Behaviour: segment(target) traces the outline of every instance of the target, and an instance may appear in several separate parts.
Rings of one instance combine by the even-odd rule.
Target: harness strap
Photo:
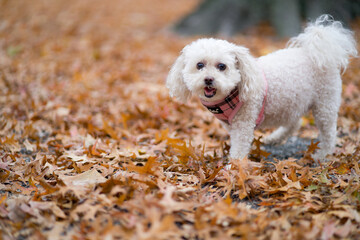
[[[262,122],[263,122],[265,117],[264,113],[265,109],[265,105],[267,97],[268,89],[268,82],[264,73],[263,72],[263,76],[265,81],[265,95],[263,101],[262,107],[257,120],[256,121],[256,128],[258,128],[259,124],[260,126]]]
[[[212,113],[220,120],[230,125],[232,124],[232,121],[236,114],[240,109],[243,106],[244,102],[239,100],[239,91],[237,86],[236,88],[232,90],[230,94],[224,99],[212,102],[210,102],[200,99],[201,103]],[[267,97],[268,89],[268,83],[264,73],[263,72],[263,77],[265,81],[265,93],[261,109],[258,117],[256,121],[256,129],[263,122],[265,117],[264,113],[265,111],[265,105]]]

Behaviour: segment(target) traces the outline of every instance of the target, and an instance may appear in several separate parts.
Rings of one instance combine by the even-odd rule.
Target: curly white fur
[[[280,50],[256,59],[250,55],[248,49],[228,42],[224,40],[212,39],[200,39],[190,44],[184,48],[169,73],[166,84],[170,91],[170,95],[183,102],[187,101],[191,95],[195,95],[209,102],[221,99],[228,95],[231,90],[238,86],[241,99],[244,103],[240,110],[235,116],[231,125],[222,124],[229,131],[231,144],[230,157],[234,159],[243,159],[249,152],[254,135],[255,122],[261,109],[265,93],[265,85],[264,74],[268,82],[268,92],[265,107],[265,119],[259,128],[280,127],[264,140],[266,144],[280,144],[299,128],[299,120],[307,111],[312,110],[319,132],[320,148],[314,155],[315,159],[324,160],[327,155],[333,152],[336,140],[336,128],[338,111],[341,103],[341,97],[342,83],[340,74],[342,69],[345,70],[350,56],[357,56],[356,44],[352,32],[343,28],[340,22],[334,20],[328,15],[322,15],[314,23],[310,23],[302,34],[290,40],[288,48]],[[216,90],[214,95],[209,97],[205,93],[206,86]],[[219,63],[227,65],[225,70],[220,70]],[[203,80],[211,78],[213,82],[209,85]],[[201,62],[204,66],[200,69],[196,64]]]

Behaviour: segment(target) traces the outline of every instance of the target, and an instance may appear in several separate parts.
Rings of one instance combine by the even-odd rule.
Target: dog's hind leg
[[[295,132],[299,129],[301,125],[301,121],[297,121],[297,122],[291,125],[287,126],[282,126],[277,129],[264,139],[264,143],[267,144],[274,145],[278,145],[282,143]]]
[[[331,105],[323,106],[319,107],[313,110],[313,113],[315,120],[316,125],[319,131],[319,138],[320,142],[319,145],[320,149],[313,154],[313,159],[321,161],[325,159],[328,154],[332,154],[334,150],[336,142],[337,125],[337,121],[338,109],[336,106],[329,104]]]
[[[315,119],[315,123],[319,131],[319,138],[320,142],[319,145],[320,149],[316,151],[313,157],[316,160],[325,160],[325,158],[328,154],[332,154],[335,148],[336,142],[337,128],[337,124],[338,112],[340,107],[341,101],[341,80],[340,76],[333,77],[334,74],[329,74],[331,75],[323,79],[325,80],[322,84],[322,88],[312,108],[312,111]]]

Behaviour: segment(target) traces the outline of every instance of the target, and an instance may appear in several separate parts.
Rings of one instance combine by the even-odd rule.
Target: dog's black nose
[[[212,77],[206,77],[204,80],[206,85],[212,85],[214,80]]]

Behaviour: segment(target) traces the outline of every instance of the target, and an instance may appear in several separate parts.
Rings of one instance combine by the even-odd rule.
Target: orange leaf
[[[224,201],[227,205],[231,205],[232,203],[232,199],[230,195],[231,195],[230,192],[229,192],[224,200]]]
[[[195,160],[199,160],[199,158],[196,154],[195,152],[195,148],[191,145],[191,141],[189,144],[189,147],[184,140],[176,139],[167,139],[168,143],[176,152],[180,154],[180,156],[188,158],[189,157],[190,157]]]
[[[130,114],[122,113],[121,116],[122,121],[124,129],[128,129],[127,121],[131,119],[131,115]]]
[[[313,140],[311,140],[311,143],[309,147],[308,148],[307,153],[314,153],[317,149],[321,149],[318,147],[318,144],[321,142],[315,142],[315,144]]]
[[[169,129],[167,128],[165,129],[160,131],[160,134],[158,133],[155,134],[155,139],[157,143],[168,139]]]
[[[295,167],[291,167],[291,171],[289,177],[293,182],[299,181],[298,180],[298,178],[296,174],[296,170]]]
[[[118,140],[118,136],[114,129],[104,120],[103,123],[103,129],[107,134],[111,136],[111,138],[116,139],[114,140]]]
[[[156,170],[161,164],[162,163],[156,162],[157,157],[149,157],[147,161],[144,166],[135,166],[132,162],[128,165],[125,167],[129,170],[127,171],[133,171],[137,172],[141,174],[155,174]]]
[[[4,195],[0,197],[0,206],[7,198],[7,194],[4,194]]]
[[[54,193],[55,192],[59,190],[59,187],[54,187],[45,181],[46,180],[41,179],[39,182],[41,186],[45,189],[46,193],[45,191],[45,195]]]
[[[346,174],[346,173],[350,172],[350,170],[348,166],[346,165],[348,164],[342,163],[341,162],[340,166],[335,169],[337,173],[337,174],[342,175]]]

